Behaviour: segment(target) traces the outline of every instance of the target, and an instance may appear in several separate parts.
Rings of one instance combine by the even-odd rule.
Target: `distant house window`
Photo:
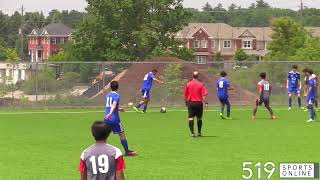
[[[211,48],[215,48],[215,41],[213,39],[211,42]]]
[[[56,38],[50,38],[50,44],[56,44]]]
[[[207,48],[207,41],[206,40],[202,40],[201,43],[201,48]]]
[[[225,40],[224,43],[224,48],[231,48],[231,40]]]
[[[200,44],[198,40],[195,40],[194,43],[194,48],[200,48]]]
[[[206,56],[196,56],[196,60],[198,64],[205,64],[206,62]]]
[[[32,44],[35,44],[35,38],[32,38]]]
[[[246,49],[252,49],[252,41],[243,41],[243,48]]]

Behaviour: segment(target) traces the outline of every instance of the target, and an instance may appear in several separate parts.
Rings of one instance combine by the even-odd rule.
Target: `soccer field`
[[[126,112],[121,114],[122,119],[130,148],[138,151],[139,155],[135,157],[125,157],[126,164],[125,177],[129,180],[240,180],[242,173],[242,162],[247,161],[264,163],[270,161],[275,163],[277,169],[271,179],[279,179],[278,168],[278,162],[320,162],[320,156],[320,123],[305,123],[308,118],[308,113],[298,110],[287,111],[284,107],[277,107],[275,113],[279,119],[271,121],[263,108],[259,110],[255,121],[250,120],[251,114],[251,109],[236,109],[232,111],[233,120],[221,120],[214,108],[204,113],[203,132],[204,137],[191,139],[186,119],[186,112],[179,110],[168,110],[167,114],[162,114],[157,111],[150,112],[146,114],[138,114],[131,112]],[[50,110],[46,111],[36,110],[1,110],[0,115],[0,152],[1,156],[0,165],[0,180],[74,180],[79,179],[77,168],[80,154],[85,148],[93,143],[90,131],[90,125],[95,120],[100,120],[103,115],[102,110]],[[122,149],[118,136],[111,135],[108,142]],[[257,179],[257,173],[255,169],[253,179]],[[262,179],[266,179],[266,173],[262,173]]]

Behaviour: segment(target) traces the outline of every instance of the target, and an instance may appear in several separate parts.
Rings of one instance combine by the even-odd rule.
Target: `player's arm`
[[[111,108],[109,114],[105,115],[105,119],[109,119],[112,114],[116,108],[117,104],[117,101],[113,101],[112,106],[111,104]]]
[[[121,170],[117,170],[116,173],[115,180],[122,180],[126,179],[124,178],[124,174],[123,170],[119,171]]]
[[[87,172],[86,171],[84,172],[80,172],[80,180],[87,180]]]
[[[228,90],[234,90],[234,89],[230,84],[230,82],[227,83]]]
[[[80,180],[87,180],[87,168],[84,160],[83,159],[83,152],[82,155],[81,155],[78,167],[78,169],[80,173]]]
[[[208,103],[206,97],[208,92],[207,91],[207,90],[203,84],[201,91],[202,96],[203,100],[203,101],[205,104],[206,109],[208,107]]]
[[[159,83],[162,84],[164,84],[164,82],[154,77],[153,80],[154,80]]]

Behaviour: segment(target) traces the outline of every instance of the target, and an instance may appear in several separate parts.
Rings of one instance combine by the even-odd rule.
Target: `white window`
[[[52,38],[50,38],[50,44],[56,44],[56,38],[54,37]]]
[[[252,41],[243,41],[243,49],[252,49]]]
[[[206,40],[202,40],[201,43],[201,48],[207,48],[207,41]]]
[[[215,40],[211,40],[211,48],[215,48]]]
[[[194,43],[194,48],[200,48],[200,45],[198,40],[195,40]]]
[[[227,48],[231,48],[231,40],[225,40],[224,42],[224,46],[222,47]]]
[[[206,56],[196,56],[196,60],[198,64],[205,64],[206,62]]]

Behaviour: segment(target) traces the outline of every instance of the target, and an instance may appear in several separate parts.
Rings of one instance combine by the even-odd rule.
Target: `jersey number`
[[[262,85],[264,86],[264,89],[265,91],[269,91],[270,90],[270,86],[271,85],[267,84]]]
[[[146,74],[143,80],[147,80],[148,78],[148,74]]]
[[[89,159],[92,165],[92,170],[94,175],[95,173],[95,176],[98,172],[99,170],[99,173],[103,174],[107,173],[109,169],[109,165],[108,156],[106,155],[100,155],[96,160],[96,156],[91,156],[90,159]],[[97,163],[99,167],[97,169]],[[98,164],[97,162],[98,160]]]
[[[111,107],[112,105],[113,100],[112,97],[107,97],[106,103],[106,107]]]
[[[224,82],[223,81],[219,81],[219,88],[223,88],[224,86]]]

